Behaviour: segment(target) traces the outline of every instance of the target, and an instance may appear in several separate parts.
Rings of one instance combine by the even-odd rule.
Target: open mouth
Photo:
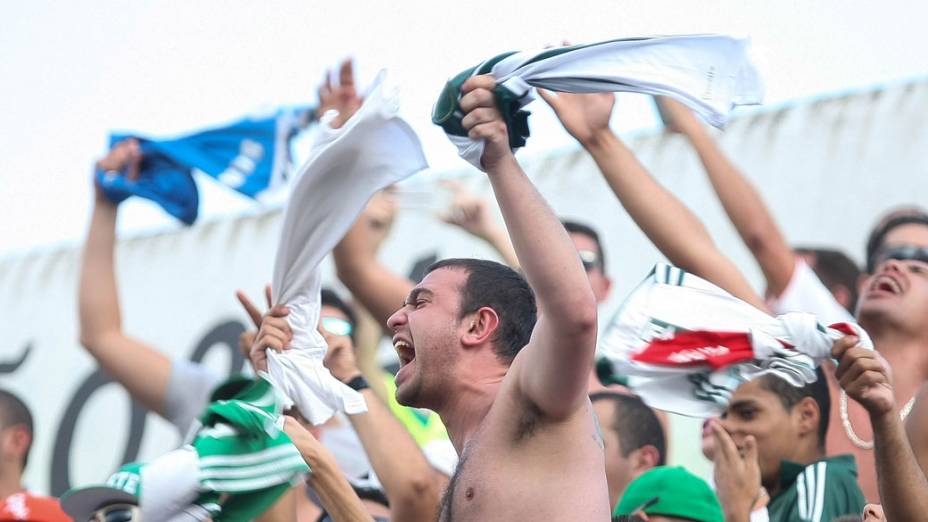
[[[401,368],[407,365],[415,359],[415,350],[410,342],[400,338],[395,337],[393,341],[394,348],[398,356]]]
[[[878,276],[871,285],[871,290],[874,290],[891,293],[891,294],[898,295],[902,293],[902,288],[900,283],[895,279],[889,276]]]

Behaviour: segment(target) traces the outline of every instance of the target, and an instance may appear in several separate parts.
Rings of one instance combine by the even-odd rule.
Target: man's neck
[[[889,329],[878,330],[873,337],[874,345],[889,364],[893,372],[894,387],[897,400],[907,400],[914,395],[921,384],[928,380],[928,342],[918,338],[900,334],[897,330]]]
[[[500,376],[493,376],[481,379],[460,379],[454,388],[452,398],[437,411],[446,428],[452,443],[458,455],[462,455],[466,445],[479,428],[494,402],[505,372]]]
[[[13,469],[8,465],[3,465],[3,471],[0,471],[0,500],[4,499],[13,494],[22,490],[21,479],[22,481],[22,474]]]

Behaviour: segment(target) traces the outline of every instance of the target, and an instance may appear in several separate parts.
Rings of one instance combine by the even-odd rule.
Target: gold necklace
[[[865,441],[857,435],[852,426],[848,413],[848,399],[845,390],[840,390],[840,414],[843,427],[848,439],[857,447],[863,449],[873,449],[874,445],[873,441]],[[900,420],[903,422],[910,412],[914,404],[915,396],[913,396],[904,406],[900,412]]]

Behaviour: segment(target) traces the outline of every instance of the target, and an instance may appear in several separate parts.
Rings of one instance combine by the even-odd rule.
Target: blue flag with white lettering
[[[299,128],[300,119],[306,108],[281,109],[272,117],[256,119],[246,118],[227,125],[173,139],[159,140],[128,133],[111,134],[110,146],[131,137],[138,139],[142,154],[139,179],[130,180],[120,173],[96,171],[97,181],[107,198],[117,204],[133,195],[153,200],[167,212],[189,226],[195,221],[198,213],[198,194],[192,171],[198,170],[214,178],[222,184],[252,198],[283,181],[290,165],[289,142]]]

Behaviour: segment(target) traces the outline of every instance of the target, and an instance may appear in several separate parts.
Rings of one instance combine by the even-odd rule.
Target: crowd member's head
[[[838,250],[822,248],[796,248],[795,252],[801,256],[839,303],[852,315],[856,309],[858,294],[858,284],[862,272],[855,262],[844,253]]]
[[[825,456],[825,441],[830,411],[830,398],[827,381],[820,369],[816,369],[817,381],[798,388],[776,376],[768,374],[747,382],[738,387],[721,417],[720,422],[739,448],[749,434],[756,440],[762,483],[770,491],[775,491],[779,478],[781,464],[784,460],[806,465]]]
[[[588,276],[597,302],[602,303],[608,298],[612,282],[606,274],[604,251],[599,235],[594,229],[587,225],[569,220],[562,220],[562,223],[576,247]]]
[[[397,400],[404,405],[434,408],[447,399],[445,390],[456,378],[493,375],[503,376],[518,352],[528,343],[536,321],[536,306],[533,293],[525,279],[510,267],[491,261],[472,259],[446,259],[433,264],[423,279],[410,293],[403,306],[389,318],[388,325],[394,333],[393,341],[402,366],[396,376]]]
[[[33,421],[31,413],[25,403],[14,394],[8,391],[0,389],[0,477],[11,479],[21,476],[26,466],[33,439]]]
[[[324,287],[321,291],[321,304],[319,330],[324,336],[328,335],[343,336],[349,337],[353,342],[356,341],[356,336],[357,316],[353,309],[332,290]]]
[[[665,464],[666,441],[663,429],[655,413],[640,398],[610,391],[591,393],[590,398],[597,415],[603,435],[607,481],[611,505],[615,505],[630,482],[648,470]]]
[[[858,319],[861,325],[871,333],[877,335],[884,331],[892,331],[896,334],[928,340],[928,330],[925,326],[925,319],[928,315],[928,213],[919,209],[908,208],[891,212],[879,221],[871,233],[867,243],[867,276],[861,280]]]
[[[722,508],[717,497],[706,482],[681,467],[659,466],[647,471],[630,483],[614,511],[614,520],[633,522],[722,522],[724,518]]]

